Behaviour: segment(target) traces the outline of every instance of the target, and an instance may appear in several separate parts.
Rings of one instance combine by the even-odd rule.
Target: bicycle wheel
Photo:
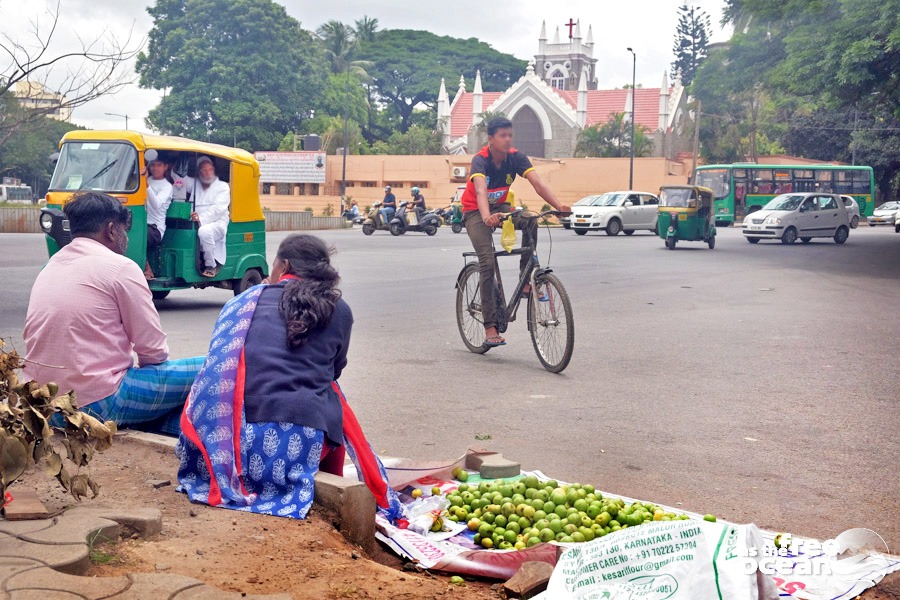
[[[480,275],[478,264],[472,263],[466,267],[460,276],[457,285],[456,316],[459,332],[466,347],[473,353],[483,354],[491,348],[484,345],[485,335],[481,306]]]
[[[536,277],[536,288],[529,298],[528,312],[530,333],[535,351],[544,368],[553,373],[560,373],[567,367],[572,357],[574,346],[574,323],[573,312],[567,292],[558,278],[549,272]],[[547,296],[545,300],[539,300],[539,297]]]

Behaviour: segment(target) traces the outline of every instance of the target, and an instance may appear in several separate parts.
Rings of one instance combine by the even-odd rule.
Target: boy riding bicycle
[[[509,190],[516,177],[521,176],[526,178],[540,197],[559,212],[570,212],[570,208],[562,204],[548,187],[542,182],[527,156],[512,147],[513,129],[511,121],[504,117],[495,117],[487,123],[488,144],[473,158],[468,182],[462,197],[463,217],[465,226],[479,261],[481,298],[495,298],[493,229],[500,224],[500,214],[513,211],[509,199]],[[486,338],[483,345],[490,347],[506,345],[505,339],[498,334],[495,302],[484,301],[482,308]],[[537,247],[537,220],[516,212],[510,217],[516,228],[523,232],[522,246]],[[523,254],[520,263],[520,269],[524,271],[532,257]],[[530,286],[522,290],[523,296],[530,293]]]

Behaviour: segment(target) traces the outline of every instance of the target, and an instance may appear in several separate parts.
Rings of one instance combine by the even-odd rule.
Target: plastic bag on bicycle
[[[503,223],[501,233],[501,245],[507,253],[511,252],[515,247],[516,243],[516,233],[515,226],[511,218],[506,218]]]

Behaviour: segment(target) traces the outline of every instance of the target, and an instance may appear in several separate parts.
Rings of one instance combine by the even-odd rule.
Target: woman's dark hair
[[[342,294],[337,288],[340,278],[337,272],[330,263],[331,250],[320,238],[306,234],[293,234],[282,240],[275,258],[288,262],[287,273],[294,275],[300,279],[289,279],[281,298],[280,311],[287,324],[287,335],[289,347],[296,348],[302,346],[315,330],[327,326],[333,315],[336,305]]]
[[[71,235],[76,236],[88,236],[97,234],[110,221],[120,223],[130,230],[131,220],[131,212],[117,199],[105,193],[92,191],[78,193],[63,207],[63,211],[69,222]]]

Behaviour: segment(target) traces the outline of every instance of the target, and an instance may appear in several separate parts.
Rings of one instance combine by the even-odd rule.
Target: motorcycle
[[[400,236],[408,231],[419,232],[423,232],[430,236],[435,235],[441,224],[441,218],[434,210],[425,212],[420,218],[415,210],[409,207],[410,202],[402,202],[399,207],[397,212],[391,221],[389,227],[391,234],[395,236]]]
[[[377,230],[383,230],[381,231],[391,230],[391,222],[384,222],[380,210],[382,203],[380,202],[375,202],[372,206],[368,214],[362,223],[362,233],[367,236],[371,235]]]

